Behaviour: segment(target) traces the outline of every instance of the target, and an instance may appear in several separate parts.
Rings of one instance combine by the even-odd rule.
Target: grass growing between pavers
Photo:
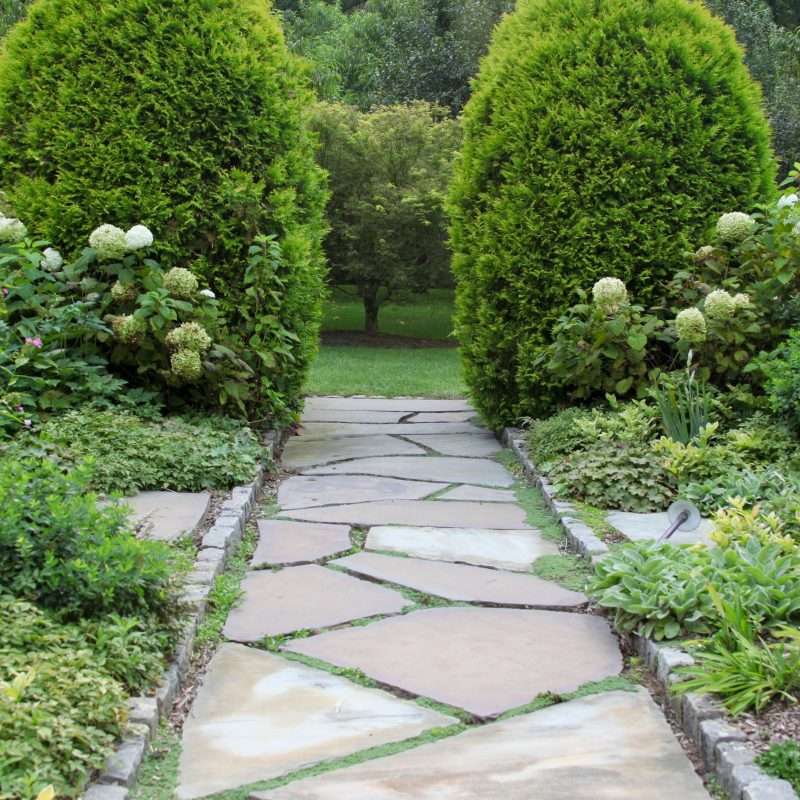
[[[578,592],[583,592],[592,573],[590,565],[583,559],[575,555],[559,554],[540,556],[534,563],[532,569],[533,574],[542,579],[556,583],[566,589]]]
[[[130,800],[173,800],[178,781],[179,762],[181,751],[180,735],[168,723],[162,723],[156,736],[150,745],[149,750],[138,775],[137,781],[131,791]]]

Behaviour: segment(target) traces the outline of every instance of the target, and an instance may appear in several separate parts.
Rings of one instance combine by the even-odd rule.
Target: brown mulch
[[[791,740],[800,742],[800,707],[795,703],[791,704],[787,701],[773,705],[765,711],[759,714],[744,713],[735,719],[735,724],[747,735],[750,742],[754,748],[760,751],[766,750],[770,745],[784,741]]]
[[[458,343],[454,340],[428,339],[399,335],[378,333],[372,335],[359,331],[329,331],[321,333],[322,344],[336,346],[346,346],[396,348],[429,349],[433,348],[448,349],[458,348]]]

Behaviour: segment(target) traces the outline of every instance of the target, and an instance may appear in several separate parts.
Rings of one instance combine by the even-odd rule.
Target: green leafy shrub
[[[1,796],[10,800],[30,800],[44,787],[53,784],[59,797],[73,798],[79,796],[91,774],[102,766],[122,732],[127,714],[126,696],[118,683],[98,664],[92,650],[49,619],[33,605],[2,596],[0,600],[0,777]]]
[[[146,0],[96,4],[93,0],[36,0],[25,19],[8,34],[0,61],[0,166],[9,203],[25,222],[73,256],[83,245],[85,233],[104,220],[127,226],[141,222],[157,235],[165,268],[190,268],[218,296],[223,319],[258,367],[256,380],[269,383],[274,396],[263,393],[258,413],[283,413],[299,404],[299,389],[318,334],[323,268],[321,242],[326,191],[305,119],[311,100],[295,60],[287,51],[278,20],[262,0],[172,0],[154,5]],[[281,351],[263,351],[251,342],[254,316],[275,318],[289,333]],[[265,258],[254,265],[251,250],[259,236],[274,236],[281,252],[278,266]],[[182,373],[196,373],[193,356],[179,358]]]
[[[450,197],[451,235],[458,286],[457,332],[463,344],[467,380],[481,411],[492,426],[548,411],[561,394],[536,365],[553,324],[568,306],[574,291],[609,273],[619,277],[645,307],[661,302],[664,285],[683,264],[683,253],[702,236],[718,213],[755,204],[774,195],[775,166],[759,90],[748,74],[731,30],[698,4],[682,0],[525,0],[499,24],[464,115],[465,142]]]
[[[552,462],[583,448],[590,441],[586,433],[579,427],[578,422],[590,420],[593,412],[572,406],[544,420],[534,420],[530,422],[527,437],[527,442],[532,458],[538,469],[546,472]]]
[[[792,785],[796,792],[800,792],[800,744],[796,741],[788,740],[773,745],[763,753],[758,756],[756,763],[768,774],[777,778],[786,780]]]
[[[172,548],[164,543],[137,539],[127,528],[124,511],[113,507],[98,509],[93,495],[89,494],[86,475],[79,470],[64,475],[58,466],[47,460],[21,460],[3,458],[0,462],[0,508],[0,583],[5,591],[54,611],[66,620],[104,616],[110,613],[155,618],[165,621],[177,615],[179,608],[180,575]]]
[[[789,332],[788,340],[761,363],[767,379],[766,389],[773,412],[792,426],[796,432],[800,432],[800,329],[795,329]]]
[[[263,450],[255,433],[242,422],[217,416],[173,417],[160,421],[148,421],[125,411],[100,411],[83,409],[51,418],[30,439],[20,438],[16,447],[8,448],[11,453],[39,453],[53,459],[66,470],[90,460],[86,473],[92,490],[106,493],[119,492],[130,494],[149,489],[184,491],[198,491],[211,488],[224,489],[252,481]]]

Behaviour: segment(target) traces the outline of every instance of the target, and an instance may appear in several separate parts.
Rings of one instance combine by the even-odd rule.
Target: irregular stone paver
[[[454,500],[484,502],[504,502],[511,503],[515,502],[515,493],[510,490],[488,488],[477,486],[464,485],[455,487],[442,494],[437,498],[440,500]]]
[[[429,448],[443,455],[465,457],[485,457],[494,455],[502,451],[502,446],[490,432],[476,431],[472,433],[436,435],[432,434],[419,435],[415,434],[405,434],[404,438],[424,447]]]
[[[320,408],[307,410],[303,415],[303,422],[320,422],[333,423],[337,422],[350,423],[400,423],[403,417],[407,416],[409,412],[397,411],[349,410],[335,409],[326,409]],[[467,415],[467,420],[474,416],[474,412]]]
[[[618,643],[605,620],[597,616],[551,611],[449,607],[425,610],[376,622],[368,626],[337,630],[288,644],[285,649],[325,660],[342,667],[357,668],[378,681],[470,711],[485,718],[528,703],[543,692],[567,693],[586,683],[620,673],[623,665]]]
[[[565,589],[554,583],[540,579],[534,576],[478,567],[361,552],[332,562],[353,572],[416,589],[423,592],[456,601],[479,602],[512,605],[555,607],[575,607],[586,603],[587,599],[583,594]]]
[[[558,549],[555,544],[542,538],[538,532],[531,530],[501,530],[397,527],[375,527],[370,530],[366,543],[367,549],[387,551],[430,560],[456,562],[493,567],[515,571],[528,571],[535,560],[543,555],[558,554]]]
[[[422,499],[441,489],[441,484],[376,476],[348,475],[316,475],[314,476],[295,476],[284,481],[279,488],[278,501],[282,509],[287,510],[335,504],[343,504],[361,503],[389,498],[399,500],[407,499],[411,500]]]
[[[324,409],[349,410],[398,411],[407,413],[420,412],[447,412],[474,411],[470,403],[465,400],[430,399],[417,397],[397,398],[341,397],[324,397],[317,396],[307,398],[305,406],[306,413]]]
[[[193,532],[201,522],[208,509],[210,501],[210,493],[205,491],[196,493],[182,492],[148,491],[124,499],[124,503],[133,509],[133,519],[137,527],[141,527],[145,535],[149,538],[167,541],[173,541],[184,534]]]
[[[425,455],[424,449],[412,443],[386,435],[375,435],[377,436],[327,440],[309,440],[297,437],[290,439],[284,450],[282,462],[287,469],[298,469],[350,459],[374,456],[411,455]]]
[[[287,511],[282,514],[298,520],[338,523],[367,526],[394,525],[448,527],[461,528],[468,527],[521,530],[527,527],[526,516],[523,510],[514,504],[458,502],[444,502],[433,500],[416,501],[386,501]]]
[[[362,688],[347,680],[250,648],[227,643],[221,647],[211,662],[184,728],[178,797],[187,800],[277,776],[325,760],[342,757],[363,749],[416,736],[430,728],[452,724],[452,719],[379,691]]]
[[[660,537],[670,525],[668,513],[637,513],[612,511],[607,514],[607,521],[630,539],[638,541],[643,540],[654,540]],[[692,544],[700,542],[707,544],[712,544],[710,535],[714,528],[712,521],[704,518],[696,531],[678,531],[668,540],[674,544]]]
[[[354,423],[336,423],[310,422],[303,425],[302,437],[306,439],[325,439],[384,434],[390,435],[451,434],[479,433],[482,429],[470,423],[401,423],[397,424],[385,423],[366,424]]]
[[[514,480],[510,473],[498,462],[486,459],[430,456],[422,457],[403,456],[399,457],[387,457],[365,458],[327,466],[317,467],[307,470],[305,474],[314,475],[371,475],[439,482],[450,484],[461,483],[503,487],[511,486]]]
[[[405,421],[413,423],[447,422],[449,423],[458,422],[468,422],[476,416],[473,410],[462,412],[430,412],[418,413]]]
[[[398,592],[315,565],[286,568],[278,572],[260,571],[247,573],[242,585],[244,596],[242,602],[232,610],[223,632],[227,639],[242,642],[256,642],[267,636],[277,636],[300,630],[327,627],[363,617],[399,612],[410,603]]]
[[[352,546],[349,534],[350,528],[346,525],[330,525],[319,523],[308,523],[279,520],[258,520],[260,537],[251,563],[256,567],[269,564],[282,564],[313,561],[349,550]]]
[[[570,702],[486,726],[411,750],[298,782],[277,790],[252,794],[254,800],[442,800],[710,800],[707,793],[660,712],[644,689],[633,692],[610,692]]]

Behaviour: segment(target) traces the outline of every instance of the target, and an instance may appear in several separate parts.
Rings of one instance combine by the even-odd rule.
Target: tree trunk
[[[365,331],[368,335],[373,336],[378,334],[378,321],[379,309],[378,290],[366,290],[363,297],[365,314]]]

